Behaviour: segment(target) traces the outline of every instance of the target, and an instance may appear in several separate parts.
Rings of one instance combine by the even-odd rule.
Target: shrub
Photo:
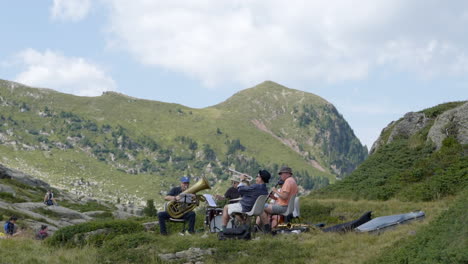
[[[157,209],[155,208],[154,201],[153,199],[149,199],[148,201],[147,199],[147,204],[145,208],[143,210],[143,214],[146,216],[153,217],[157,215]]]
[[[111,240],[105,243],[101,251],[104,258],[108,263],[151,263],[155,256],[151,256],[151,253],[145,250],[142,246],[152,243],[157,241],[153,235],[147,233],[139,232],[140,233],[122,235],[118,236]]]
[[[144,230],[143,226],[137,222],[129,220],[110,220],[106,221],[94,221],[65,227],[58,230],[48,241],[49,244],[53,246],[81,246],[87,244],[92,244],[100,246],[104,240],[108,240],[120,234],[125,234],[139,232]],[[110,230],[104,234],[98,234],[90,237],[86,237],[85,234],[100,229],[106,229]]]

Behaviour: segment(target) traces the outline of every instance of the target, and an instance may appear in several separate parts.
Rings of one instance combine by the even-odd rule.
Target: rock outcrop
[[[41,187],[47,189],[51,186],[47,183],[22,172],[12,169],[5,167],[4,166],[0,164],[0,179],[14,179],[24,184],[36,187]]]
[[[464,104],[451,110],[447,111],[440,115],[436,118],[434,124],[429,131],[427,140],[434,142],[438,150],[442,146],[442,142],[447,136],[451,135],[455,137],[460,144],[468,144],[468,102]]]
[[[371,154],[377,151],[380,147],[393,141],[398,138],[409,138],[417,133],[430,126],[427,136],[427,142],[433,142],[438,150],[442,145],[442,141],[448,136],[454,136],[460,144],[468,144],[468,101],[456,107],[448,110],[447,110],[439,114],[435,117],[426,115],[424,111],[418,112],[410,112],[406,114],[400,120],[391,122],[387,127],[383,129],[379,137],[373,145],[370,151]]]

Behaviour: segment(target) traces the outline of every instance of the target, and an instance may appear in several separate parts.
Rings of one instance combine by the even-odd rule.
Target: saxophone
[[[171,201],[166,204],[166,212],[173,218],[181,218],[184,214],[189,212],[193,210],[198,206],[200,201],[206,202],[205,196],[200,195],[196,195],[195,202],[191,203],[187,203],[176,201]],[[203,177],[196,183],[194,185],[180,194],[194,194],[202,190],[211,188],[205,176],[201,176]]]

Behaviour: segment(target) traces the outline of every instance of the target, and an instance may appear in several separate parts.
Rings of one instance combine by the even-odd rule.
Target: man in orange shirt
[[[273,187],[271,193],[270,198],[277,200],[275,204],[266,205],[264,211],[260,217],[262,222],[264,225],[264,232],[271,232],[271,227],[269,223],[270,215],[276,215],[285,213],[287,209],[290,198],[298,192],[298,188],[297,184],[295,180],[292,176],[292,169],[284,165],[279,172],[280,177],[284,182],[284,183],[280,191]]]

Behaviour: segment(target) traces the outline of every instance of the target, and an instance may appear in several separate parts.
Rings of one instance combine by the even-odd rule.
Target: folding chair
[[[285,220],[287,220],[288,216],[289,215],[293,213],[295,206],[296,198],[296,194],[295,194],[291,196],[289,200],[287,209],[284,213],[278,215],[282,215],[283,215]],[[273,215],[277,215],[279,214],[271,214]],[[270,221],[270,226],[271,224],[271,219]]]
[[[265,204],[267,199],[268,199],[268,195],[260,195],[256,200],[252,208],[249,212],[235,213],[231,214],[231,215],[232,226],[235,226],[234,223],[235,218],[234,217],[235,214],[240,214],[248,218],[251,217],[253,217],[253,221],[255,221],[255,217],[259,216],[263,213]],[[249,225],[250,226],[252,226],[252,218]]]

